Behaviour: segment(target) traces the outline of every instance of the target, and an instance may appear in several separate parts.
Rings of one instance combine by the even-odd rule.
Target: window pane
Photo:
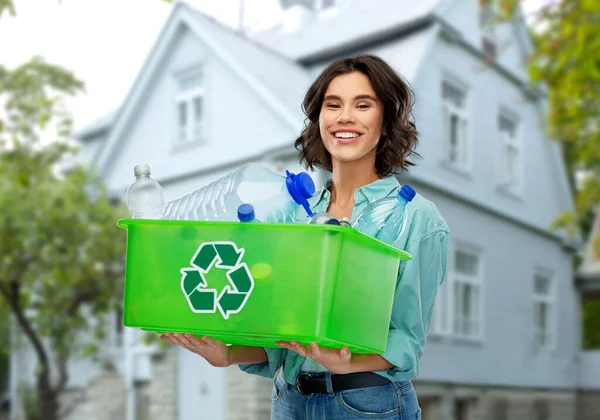
[[[194,121],[196,122],[200,122],[202,118],[202,97],[195,97],[193,101],[194,107],[193,106],[194,112]]]
[[[503,115],[498,116],[498,127],[500,132],[506,134],[506,140],[512,141],[516,140],[516,122],[510,119]]]
[[[467,138],[467,123],[465,119],[461,119],[460,122],[459,128],[460,138],[459,136],[460,145],[459,145],[461,153],[460,162],[462,166],[467,166],[468,161]]]
[[[456,272],[463,275],[476,276],[478,269],[478,257],[473,254],[469,254],[465,252],[459,250],[455,252],[455,268]]]
[[[197,72],[184,77],[179,78],[179,88],[180,92],[188,92],[197,89],[201,88],[203,84],[203,76],[201,72]]]
[[[540,275],[536,275],[534,281],[534,290],[535,294],[543,296],[549,296],[550,294],[550,279],[544,276]]]
[[[471,307],[472,299],[472,286],[469,284],[465,284],[462,286],[463,290],[462,315],[466,318],[468,318],[468,319],[472,317],[472,311]]]
[[[186,132],[187,128],[187,102],[180,102],[178,105],[178,137],[180,141],[186,140],[187,136]]]
[[[449,127],[450,125],[449,140],[449,155],[448,157],[450,162],[456,163],[458,160],[458,147],[459,147],[458,143],[459,139],[458,126],[459,123],[457,114],[450,114],[450,122]]]
[[[464,108],[465,104],[465,96],[466,96],[465,92],[454,85],[446,81],[444,81],[442,85],[442,98],[458,108]]]

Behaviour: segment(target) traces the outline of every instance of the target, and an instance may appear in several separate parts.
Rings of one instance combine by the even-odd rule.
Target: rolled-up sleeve
[[[445,230],[440,230],[428,234],[412,241],[406,246],[405,250],[411,253],[412,259],[401,263],[393,306],[387,345],[382,357],[395,367],[386,371],[391,375],[402,380],[411,380],[419,374],[419,360],[424,350],[436,295],[439,287],[446,279],[446,270],[449,241],[449,232]]]
[[[287,350],[282,348],[264,348],[268,358],[268,361],[262,363],[252,364],[242,364],[238,365],[241,370],[247,373],[262,376],[268,378],[274,378],[274,377],[278,370],[282,365],[285,358]]]

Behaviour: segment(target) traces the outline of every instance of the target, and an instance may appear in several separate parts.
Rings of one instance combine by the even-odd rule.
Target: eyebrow
[[[376,98],[370,95],[366,94],[360,94],[362,95],[358,95],[353,98],[355,100],[368,99],[377,102]],[[324,102],[326,100],[341,100],[341,97],[340,97],[336,95],[328,95],[324,98]]]

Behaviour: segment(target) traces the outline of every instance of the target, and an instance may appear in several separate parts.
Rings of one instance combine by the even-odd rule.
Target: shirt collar
[[[360,187],[355,193],[355,202],[360,194],[363,196],[370,202],[389,196],[393,192],[400,187],[400,185],[397,178],[393,175],[379,179],[369,184]],[[318,206],[329,192],[332,181],[330,177],[325,183],[321,190],[309,200],[311,207]]]

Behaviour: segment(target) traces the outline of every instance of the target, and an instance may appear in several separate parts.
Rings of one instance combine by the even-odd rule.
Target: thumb
[[[349,349],[347,347],[343,347],[340,352],[341,357],[342,361],[347,362],[349,361],[351,357],[351,353]]]

